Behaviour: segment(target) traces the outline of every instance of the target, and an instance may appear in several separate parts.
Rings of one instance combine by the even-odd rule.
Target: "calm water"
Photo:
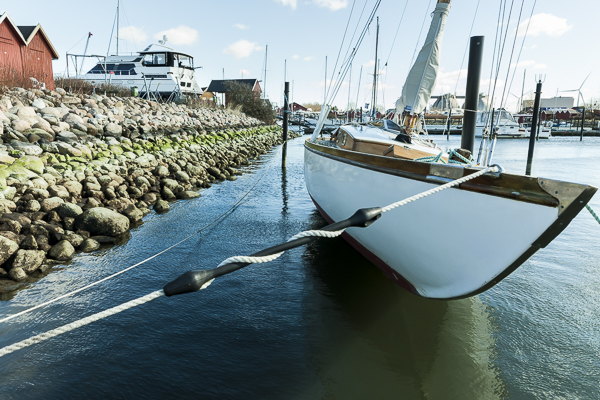
[[[400,289],[340,239],[322,241],[289,252],[273,263],[250,267],[215,281],[206,291],[170,298],[164,297],[42,343],[0,358],[0,399],[213,398],[272,399],[495,399],[581,399],[600,398],[600,227],[585,209],[555,241],[490,291],[473,298],[450,302],[421,299]],[[228,256],[253,252],[284,240],[302,230],[319,228],[325,224],[309,198],[303,182],[302,138],[290,142],[287,173],[282,174],[279,151],[264,157],[235,182],[225,182],[203,191],[200,199],[174,203],[170,212],[163,216],[149,215],[127,243],[90,255],[79,255],[65,268],[51,274],[0,305],[0,316],[9,315],[94,281],[129,266],[186,237],[232,206],[271,165],[262,181],[231,216],[181,246],[124,275],[34,313],[0,325],[0,348],[15,342],[154,291],[187,270],[213,267]],[[600,186],[600,139],[555,139],[537,142],[534,174]],[[511,172],[525,172],[526,140],[511,140],[498,143],[495,159]],[[435,138],[443,146],[458,147],[460,138]],[[600,211],[600,196],[591,202]]]

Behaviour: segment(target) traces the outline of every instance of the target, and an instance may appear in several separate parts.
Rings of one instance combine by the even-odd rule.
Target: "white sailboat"
[[[503,173],[482,175],[468,182],[393,210],[366,228],[350,228],[342,235],[351,245],[383,271],[388,277],[411,292],[424,297],[443,299],[463,298],[480,293],[496,284],[556,237],[582,209],[596,191],[595,187],[547,179]],[[465,176],[481,171],[482,167],[469,164],[442,164],[423,160],[447,160],[455,155],[444,155],[438,147],[419,137],[421,114],[425,109],[436,81],[444,25],[449,12],[450,0],[438,0],[425,44],[409,74],[401,96],[397,103],[396,122],[388,121],[344,125],[329,139],[319,139],[318,134],[324,120],[322,115],[310,140],[305,143],[305,176],[307,189],[320,213],[330,222],[342,221],[360,208],[384,206]]]

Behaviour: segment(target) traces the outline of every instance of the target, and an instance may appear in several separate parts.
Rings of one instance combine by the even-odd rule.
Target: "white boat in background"
[[[379,268],[392,280],[413,293],[427,298],[446,299],[463,298],[483,292],[502,280],[540,249],[552,241],[584,207],[596,191],[595,187],[547,179],[498,172],[485,174],[454,188],[448,189],[390,211],[366,228],[348,228],[342,235],[352,246]],[[443,30],[450,6],[450,0],[438,0],[427,38],[409,74],[396,110],[398,124],[387,120],[341,126],[329,139],[320,139],[319,134],[327,112],[326,105],[313,135],[305,144],[305,176],[307,189],[318,210],[329,223],[346,219],[360,208],[382,207],[479,171],[489,164],[443,164],[457,157],[455,153],[447,154],[427,140],[420,139],[421,116],[430,98],[438,71]]]
[[[173,94],[180,95],[193,94],[200,95],[202,91],[195,79],[195,70],[193,57],[188,54],[175,50],[163,44],[151,44],[141,52],[130,55],[112,55],[97,63],[93,68],[79,78],[96,85],[107,83],[128,88],[137,87],[142,97],[149,93],[162,97],[167,98]]]
[[[195,79],[195,70],[202,67],[195,67],[193,57],[185,52],[178,51],[166,45],[168,38],[164,34],[163,39],[146,47],[143,51],[124,54],[119,52],[119,26],[120,0],[117,5],[116,23],[111,34],[111,38],[116,25],[116,53],[110,56],[110,41],[107,57],[96,55],[87,55],[87,44],[83,55],[75,55],[67,53],[67,64],[69,57],[74,57],[76,77],[89,82],[95,86],[108,84],[130,89],[137,88],[140,97],[156,100],[175,100],[190,95],[201,95],[202,91]],[[98,60],[95,66],[85,73],[81,70],[86,58],[94,58]],[[84,58],[78,68],[77,58]],[[92,34],[88,35],[88,45]]]
[[[504,138],[523,138],[528,137],[528,134],[524,127],[517,122],[511,113],[504,109],[499,109],[494,111],[493,123],[499,139]],[[486,111],[482,112],[478,112],[476,126],[476,131],[475,136],[479,138],[483,137],[483,132],[487,129],[488,132],[491,122],[492,124],[491,115],[491,111]]]

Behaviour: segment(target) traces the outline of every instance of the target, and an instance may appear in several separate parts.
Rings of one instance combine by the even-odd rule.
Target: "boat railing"
[[[132,68],[128,70],[113,70],[109,71],[103,70],[93,70],[88,72],[88,74],[112,74],[121,76],[124,75],[126,76],[131,75],[137,75],[137,73],[134,68]]]

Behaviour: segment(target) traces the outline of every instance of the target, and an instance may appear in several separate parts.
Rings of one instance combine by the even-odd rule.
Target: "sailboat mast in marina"
[[[348,228],[341,236],[353,247],[399,285],[419,296],[440,299],[455,299],[476,295],[494,286],[559,235],[595,194],[597,188],[587,185],[506,173],[500,168],[477,165],[461,159],[454,150],[447,154],[430,141],[420,138],[421,124],[420,119],[434,89],[441,58],[441,46],[445,23],[450,9],[450,0],[438,0],[425,43],[409,73],[400,98],[397,102],[395,120],[373,120],[367,123],[351,123],[340,127],[328,138],[319,138],[319,123],[310,140],[305,143],[305,178],[308,191],[319,212],[330,223],[344,220],[361,208],[383,207],[472,174],[481,173],[469,181],[390,211],[366,228]],[[324,118],[322,114],[319,119],[322,127]]]
[[[425,42],[416,59],[408,75],[400,97],[396,104],[396,120],[408,130],[413,131],[420,128],[417,123],[419,120],[419,115],[424,112],[431,97],[437,78],[441,60],[441,47],[445,25],[450,9],[450,0],[439,0],[434,11],[432,21]]]

